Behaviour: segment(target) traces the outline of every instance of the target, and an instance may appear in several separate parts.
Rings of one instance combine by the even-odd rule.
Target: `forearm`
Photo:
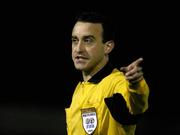
[[[137,84],[129,84],[130,87],[129,92],[129,104],[130,112],[133,114],[137,114],[142,113],[146,111],[148,107],[148,102],[149,92],[149,88],[145,80],[144,79],[142,80]]]

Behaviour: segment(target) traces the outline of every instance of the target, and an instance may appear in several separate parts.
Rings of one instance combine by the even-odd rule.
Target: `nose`
[[[80,52],[84,51],[85,47],[84,49],[84,46],[80,40],[76,46],[75,44],[75,48],[76,52]]]

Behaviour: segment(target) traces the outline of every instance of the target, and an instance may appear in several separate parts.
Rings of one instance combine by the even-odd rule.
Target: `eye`
[[[91,38],[85,38],[84,41],[85,43],[89,44],[93,43],[94,40]]]
[[[71,39],[72,43],[73,44],[78,44],[78,39],[77,38],[73,38]]]
[[[90,39],[85,39],[85,42],[90,43],[93,41]]]

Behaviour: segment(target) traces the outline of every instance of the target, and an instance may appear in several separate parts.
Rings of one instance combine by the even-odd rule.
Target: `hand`
[[[127,80],[129,80],[130,83],[137,83],[143,79],[143,75],[142,66],[141,68],[140,64],[143,60],[143,58],[140,58],[138,59],[126,67],[122,67],[121,66],[120,71],[124,72],[125,75]]]

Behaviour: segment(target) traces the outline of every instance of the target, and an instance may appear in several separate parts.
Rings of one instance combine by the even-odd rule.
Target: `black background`
[[[137,128],[137,135],[165,134],[180,134],[180,126],[178,84],[178,74],[179,64],[178,57],[179,53],[177,48],[179,44],[178,40],[179,36],[177,11],[176,4],[162,3],[143,3],[119,4],[101,4],[97,5],[93,3],[86,4],[82,6],[76,3],[78,5],[71,4],[72,8],[69,4],[65,5],[54,3],[16,3],[4,3],[1,14],[1,67],[0,100],[0,134],[42,134],[61,135],[65,134],[65,116],[64,109],[71,99],[71,95],[79,74],[74,68],[71,59],[71,30],[73,23],[73,17],[81,11],[86,9],[97,10],[107,13],[116,21],[117,27],[117,44],[116,48],[111,56],[112,62],[119,67],[127,65],[137,58],[141,57],[145,58],[142,64],[145,77],[150,87],[149,109],[140,123]]]

